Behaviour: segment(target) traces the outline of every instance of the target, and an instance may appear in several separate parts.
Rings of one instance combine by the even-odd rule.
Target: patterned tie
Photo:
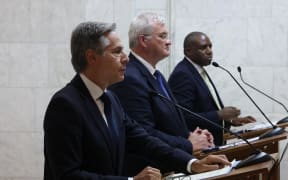
[[[156,70],[154,73],[154,77],[155,76],[157,80],[159,85],[160,85],[162,92],[163,94],[164,92],[164,96],[168,97],[167,98],[171,99],[168,93],[166,88],[165,87],[163,80],[164,78],[160,71]]]
[[[207,86],[213,98],[213,99],[217,106],[220,111],[221,107],[216,94],[215,90],[210,81],[208,77],[207,73],[205,69],[203,69],[203,72],[202,70],[201,75]]]
[[[107,94],[104,92],[100,97],[101,100],[104,104],[104,111],[107,121],[109,128],[113,138],[117,142],[118,133],[115,120],[114,119],[112,116],[111,107],[111,103],[109,98]]]

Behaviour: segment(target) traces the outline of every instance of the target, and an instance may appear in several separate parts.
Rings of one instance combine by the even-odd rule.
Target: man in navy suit
[[[219,125],[228,128],[232,125],[237,126],[252,122],[256,122],[254,118],[250,116],[239,118],[240,110],[237,108],[232,106],[224,107],[215,86],[204,67],[210,65],[213,55],[211,42],[207,35],[201,32],[192,32],[187,35],[184,41],[184,51],[185,57],[175,68],[170,77],[168,82],[179,104],[218,124]],[[184,113],[185,118],[189,128],[191,131],[197,127],[206,128],[214,135],[214,141],[216,145],[223,145],[223,130],[213,125],[201,120],[193,118],[190,113]]]
[[[184,172],[200,172],[207,171],[219,168],[226,164],[230,164],[224,155],[212,156],[198,160],[189,154],[181,150],[171,147],[158,139],[147,134],[147,132],[125,114],[118,99],[109,91],[105,89],[113,83],[118,82],[124,79],[124,74],[128,60],[127,56],[123,51],[123,46],[118,36],[115,32],[115,24],[102,23],[96,22],[86,22],[78,25],[72,34],[71,43],[72,64],[77,74],[67,85],[53,96],[49,104],[45,115],[44,124],[44,153],[45,159],[44,180],[69,180],[128,179],[123,173],[125,151],[130,151],[137,152],[154,159],[162,163],[169,165],[171,169]],[[151,167],[147,167],[134,176],[134,180],[147,179],[161,179],[161,174],[159,170]]]
[[[168,86],[166,81],[159,71],[155,69],[157,63],[169,55],[169,46],[172,44],[168,37],[168,32],[165,26],[164,18],[154,13],[143,13],[136,17],[131,23],[129,31],[129,41],[131,52],[129,56],[130,62],[128,63],[124,81],[115,84],[109,88],[118,96],[122,105],[130,117],[134,119],[152,135],[164,141],[170,145],[181,149],[191,154],[195,151],[205,149],[214,146],[212,135],[206,130],[197,129],[192,132],[188,130],[186,123],[181,111],[172,104],[176,102]],[[165,166],[156,164],[138,155],[129,154],[127,160],[128,173],[133,174],[149,164],[155,166],[164,172],[168,169]],[[173,102],[170,102],[156,95],[153,91],[166,96]],[[158,81],[160,77],[161,82]]]

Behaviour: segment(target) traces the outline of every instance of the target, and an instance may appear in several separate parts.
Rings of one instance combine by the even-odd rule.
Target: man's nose
[[[212,48],[211,47],[207,47],[206,51],[208,54],[212,54]]]
[[[167,38],[169,39],[166,39],[166,43],[167,45],[171,45],[172,43],[171,39]]]
[[[123,52],[122,55],[121,59],[122,63],[128,63],[129,62],[129,58],[125,52]]]

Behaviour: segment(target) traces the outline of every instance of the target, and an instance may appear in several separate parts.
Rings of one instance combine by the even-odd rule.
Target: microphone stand
[[[238,73],[239,71],[240,77],[243,83],[251,88],[265,96],[270,99],[279,104],[284,108],[287,113],[288,113],[288,109],[286,108],[284,104],[275,99],[263,92],[244,81],[244,80],[241,73],[241,68],[239,65],[237,68]],[[286,117],[285,117],[277,122],[277,124],[286,123],[288,122],[288,116]]]
[[[234,77],[228,70],[218,64],[219,63],[213,62],[212,65],[216,67],[218,67],[227,72],[232,78],[241,89],[252,102],[264,117],[270,124],[271,125],[273,129],[259,136],[260,140],[261,139],[265,138],[270,137],[281,134],[286,131],[284,129],[276,126],[272,123],[261,109],[250,96],[246,91]]]
[[[191,111],[188,109],[172,101],[165,96],[157,92],[153,91],[149,92],[154,96],[158,96],[171,103],[176,107],[184,111],[189,113],[195,117],[205,121],[217,127],[218,128],[222,129],[227,132],[233,135],[239,139],[242,139],[245,143],[249,145],[249,146],[254,152],[245,159],[240,161],[235,167],[236,169],[239,168],[267,161],[271,159],[272,157],[268,154],[257,149],[255,149],[255,147],[244,138],[239,135],[240,134],[235,133],[228,129],[223,127],[212,121]]]

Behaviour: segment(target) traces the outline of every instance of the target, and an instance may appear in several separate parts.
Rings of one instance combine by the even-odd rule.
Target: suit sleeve
[[[77,110],[76,106],[74,106],[65,98],[61,97],[52,99],[47,109],[44,121],[44,147],[45,161],[47,162],[47,166],[49,166],[50,177],[56,180],[89,180],[102,180],[123,179],[127,180],[127,177],[120,177],[105,175],[98,174],[90,172],[81,168],[83,158],[82,139],[83,130],[82,129],[81,118]]]
[[[139,123],[143,127],[145,128],[147,132],[156,137],[160,139],[171,146],[179,148],[187,152],[192,154],[192,150],[193,148],[191,143],[186,139],[182,137],[178,136],[174,136],[166,133],[156,128],[156,117],[154,117],[155,112],[152,111],[151,97],[150,93],[151,89],[142,83],[138,83],[141,81],[129,76],[124,78],[125,80],[110,87],[110,91],[111,90],[117,95],[120,100],[122,105],[129,116],[132,119]]]
[[[170,146],[164,142],[157,138],[148,134],[146,130],[139,125],[139,124],[132,120],[126,115],[126,129],[127,143],[127,147],[128,151],[136,152],[152,159],[164,165],[174,171],[180,172],[184,172],[188,173],[187,168],[188,162],[192,159],[196,159],[192,155],[180,149]]]

